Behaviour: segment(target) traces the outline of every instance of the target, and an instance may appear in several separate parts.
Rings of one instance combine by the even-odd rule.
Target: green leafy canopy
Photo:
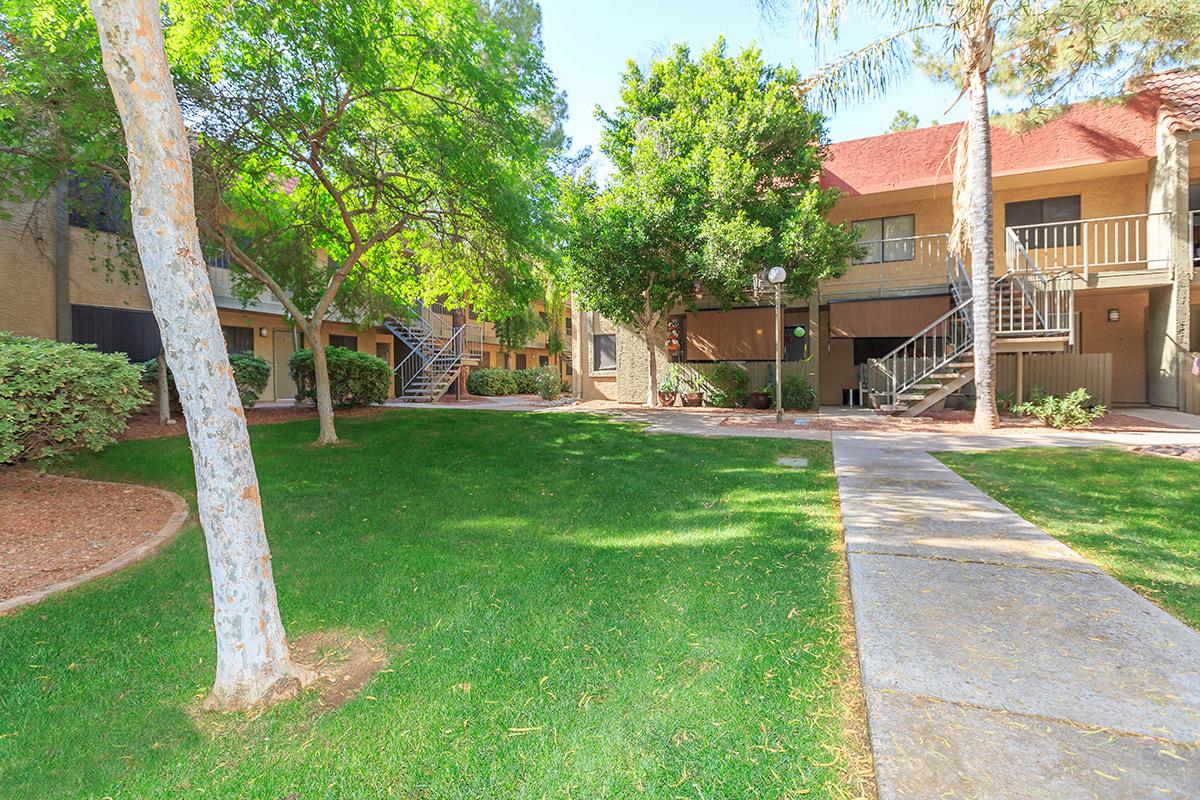
[[[700,289],[729,304],[749,288],[757,271],[777,265],[788,269],[787,291],[801,296],[812,292],[820,278],[839,273],[854,248],[854,233],[825,220],[838,195],[819,186],[826,137],[823,117],[808,107],[793,69],[766,65],[755,47],[730,56],[722,39],[695,59],[683,45],[645,68],[630,62],[622,82],[620,106],[611,113],[597,112],[604,126],[601,148],[615,166],[615,175],[603,190],[589,172],[568,180],[563,207],[570,232],[564,273],[586,306],[622,323],[651,324],[653,316],[689,299]]]

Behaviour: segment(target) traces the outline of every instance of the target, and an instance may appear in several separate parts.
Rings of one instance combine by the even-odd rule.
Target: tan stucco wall
[[[1111,353],[1113,357],[1112,400],[1114,404],[1145,404],[1147,400],[1146,357],[1146,341],[1148,290],[1117,292],[1081,292],[1076,295],[1076,308],[1079,327],[1077,333],[1078,353]],[[1109,309],[1117,309],[1120,317],[1119,322],[1108,322],[1107,315]]]

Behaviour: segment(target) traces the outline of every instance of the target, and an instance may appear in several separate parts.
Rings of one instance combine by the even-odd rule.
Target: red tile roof
[[[1124,100],[1072,104],[1051,121],[1026,133],[1015,133],[1000,125],[992,124],[993,170],[996,176],[1057,168],[1147,158],[1155,156],[1155,127],[1160,104],[1155,91],[1143,91]],[[952,182],[952,153],[962,122],[830,144],[822,184],[835,187],[850,195],[869,194]],[[1200,81],[1200,73],[1193,73],[1195,81]]]
[[[1156,92],[1162,100],[1163,112],[1168,117],[1172,132],[1176,133],[1200,130],[1200,70],[1174,70],[1151,76],[1139,82],[1137,89]]]

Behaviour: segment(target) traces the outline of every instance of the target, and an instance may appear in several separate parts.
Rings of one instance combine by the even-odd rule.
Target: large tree
[[[321,444],[336,441],[321,325],[331,314],[370,318],[372,305],[400,304],[426,287],[498,281],[498,273],[526,262],[519,255],[535,238],[548,175],[544,127],[535,111],[548,103],[553,85],[538,50],[496,25],[469,0],[320,0],[288,6],[284,15],[274,2],[237,3],[224,16],[201,16],[187,28],[185,109],[196,133],[207,202],[202,205],[203,224],[244,274],[269,288],[304,332],[313,356]],[[446,272],[467,276],[467,281],[447,279]]]
[[[608,185],[602,188],[586,173],[570,181],[564,206],[570,229],[564,275],[585,306],[638,331],[644,339],[648,358],[647,405],[657,405],[657,360],[654,335],[665,314],[703,291],[729,304],[749,289],[757,272],[778,265],[788,269],[787,291],[794,295],[810,295],[820,278],[840,273],[854,249],[854,232],[826,221],[838,194],[819,186],[826,136],[823,117],[808,107],[795,70],[767,65],[754,47],[730,56],[722,39],[696,58],[682,45],[644,69],[631,62],[622,80],[620,105],[612,113],[596,112],[604,127],[601,148],[616,170]]]
[[[164,348],[186,416],[197,485],[197,503],[206,539],[212,580],[217,648],[216,678],[207,702],[214,707],[246,707],[296,690],[309,676],[292,662],[278,608],[262,514],[261,499],[245,421],[225,347],[199,241],[193,197],[190,148],[163,45],[159,3],[148,0],[92,0],[106,72],[123,128],[129,161],[133,232]]]
[[[1027,121],[1045,120],[1048,103],[1087,96],[1089,90],[1110,93],[1120,87],[1121,80],[1200,58],[1200,13],[1194,0],[1050,0],[1041,4],[1023,0],[890,0],[798,0],[799,21],[823,45],[836,44],[844,21],[868,16],[892,31],[882,38],[831,59],[804,81],[821,106],[831,107],[841,101],[870,99],[885,94],[918,63],[927,73],[952,83],[967,97],[968,117],[959,139],[955,164],[953,246],[971,260],[976,397],[975,426],[990,431],[998,422],[995,393],[995,327],[992,311],[994,251],[989,89],[994,85],[1026,103]],[[790,0],[758,0],[759,7],[770,13],[792,5]]]

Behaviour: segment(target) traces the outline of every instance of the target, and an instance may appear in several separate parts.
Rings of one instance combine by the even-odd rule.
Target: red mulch
[[[895,432],[900,433],[933,433],[969,435],[975,433],[973,425],[973,412],[964,410],[930,412],[915,418],[891,417],[878,414],[866,417],[815,417],[803,426],[787,421],[777,424],[772,418],[731,416],[721,421],[721,426],[793,430]],[[1085,430],[1093,432],[1162,432],[1183,429],[1176,426],[1154,422],[1131,415],[1115,413],[1105,416]],[[1001,434],[1023,430],[1048,429],[1036,419],[1001,414],[999,430]]]
[[[0,600],[12,598],[59,582],[106,563],[153,536],[166,524],[175,509],[169,497],[145,487],[87,481],[42,474],[28,468],[0,468],[0,585]]]

